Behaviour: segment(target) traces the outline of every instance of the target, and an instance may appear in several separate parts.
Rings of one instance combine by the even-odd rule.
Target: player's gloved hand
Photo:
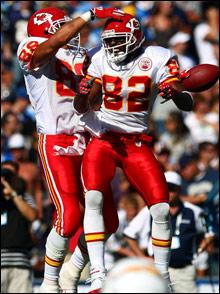
[[[93,78],[89,80],[89,79],[85,77],[84,79],[83,77],[79,84],[78,89],[78,94],[83,95],[87,95],[89,94],[92,87],[93,83],[95,79],[96,78]]]
[[[176,94],[177,96],[178,91],[173,88],[171,84],[167,83],[163,83],[158,87],[159,89],[159,95],[165,100],[160,103],[162,104],[173,98]]]
[[[187,69],[183,70],[181,73],[180,71],[179,77],[180,81],[181,81],[189,77],[190,75],[189,71],[187,70],[189,69]]]
[[[124,12],[116,8],[108,8],[98,7],[96,8],[92,8],[90,11],[92,15],[92,20],[96,18],[102,19],[109,18],[122,19],[125,14]]]

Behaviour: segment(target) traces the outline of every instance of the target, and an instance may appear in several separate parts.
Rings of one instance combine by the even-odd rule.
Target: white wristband
[[[91,20],[91,12],[89,11],[85,13],[80,16],[85,22],[87,22]]]
[[[14,198],[18,197],[18,193],[17,195],[16,191],[13,190],[11,194],[11,197]]]
[[[205,236],[206,238],[215,236],[214,232],[210,231],[206,233],[205,232]]]

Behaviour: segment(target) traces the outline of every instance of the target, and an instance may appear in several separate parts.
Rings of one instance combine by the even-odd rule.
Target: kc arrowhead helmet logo
[[[34,24],[39,25],[40,25],[48,21],[50,24],[52,21],[52,16],[54,15],[47,13],[40,13],[36,15],[34,19]]]

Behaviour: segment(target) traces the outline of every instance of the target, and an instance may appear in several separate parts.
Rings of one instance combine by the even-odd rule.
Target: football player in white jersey
[[[86,207],[84,221],[84,230],[91,264],[92,286],[96,288],[101,288],[102,282],[105,277],[105,267],[103,258],[105,225],[103,219],[103,213],[100,213],[103,201],[103,193],[114,175],[116,166],[121,167],[131,183],[142,196],[149,208],[153,220],[152,225],[152,235],[155,264],[169,285],[170,281],[168,270],[171,240],[171,235],[169,215],[169,196],[167,186],[163,172],[159,164],[148,145],[151,139],[148,133],[149,126],[148,122],[154,101],[159,93],[166,100],[172,99],[179,109],[187,111],[192,109],[193,101],[190,93],[178,90],[180,83],[178,62],[176,57],[170,50],[157,46],[143,47],[144,39],[143,32],[137,19],[127,13],[122,20],[109,19],[106,23],[102,36],[103,47],[92,57],[92,61],[88,69],[88,75],[86,79],[81,81],[80,90],[81,95],[78,95],[74,102],[76,109],[82,113],[93,107],[93,100],[97,93],[102,91],[102,104],[98,116],[107,132],[100,138],[93,138],[88,145],[84,155],[82,167],[82,181],[84,186]],[[96,78],[90,93],[85,81],[92,77]]]
[[[79,31],[86,23],[95,18],[121,17],[123,13],[113,8],[104,9],[100,8],[95,8],[72,20],[64,14],[64,12],[56,8],[46,8],[37,11],[30,17],[27,28],[28,36],[19,46],[17,53],[18,59],[24,74],[25,82],[31,103],[35,111],[39,141],[38,147],[40,159],[47,182],[51,197],[55,206],[57,215],[54,226],[47,239],[46,248],[44,279],[40,291],[44,293],[59,293],[58,278],[59,272],[67,250],[69,237],[76,233],[82,224],[82,217],[79,204],[83,202],[83,191],[80,181],[80,172],[82,157],[88,139],[85,130],[96,131],[95,124],[93,120],[93,114],[84,117],[84,122],[79,121],[81,117],[72,106],[77,90],[77,84],[84,74],[84,67],[88,61],[84,51],[79,44]],[[78,255],[73,261],[77,265],[71,269],[73,273],[75,267],[78,279],[86,258],[82,243],[81,247],[76,250]],[[111,215],[112,222],[109,228],[109,233],[117,228],[117,213],[113,211]],[[73,285],[68,286],[62,285],[66,290],[76,291]],[[106,203],[107,208],[114,207],[111,198]]]

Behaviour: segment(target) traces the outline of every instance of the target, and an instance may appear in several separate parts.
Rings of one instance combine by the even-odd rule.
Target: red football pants
[[[104,139],[93,138],[88,145],[83,157],[82,172],[82,180],[85,191],[96,190],[103,192],[106,190],[115,173],[116,166],[121,167],[130,182],[136,189],[143,198],[148,206],[163,202],[169,202],[169,195],[167,185],[164,174],[160,165],[150,148],[143,142],[136,142],[127,136],[123,135],[119,136],[115,134],[109,137],[106,135]]]
[[[57,155],[54,150],[54,144],[65,148],[73,145],[73,141],[77,138],[74,135],[70,136],[63,134],[51,135],[39,134],[38,149],[40,161],[42,166],[49,190],[51,198],[56,208],[56,218],[54,226],[58,234],[65,237],[69,237],[75,234],[82,224],[83,218],[79,203],[81,203],[84,207],[84,195],[81,180],[81,170],[82,156]],[[109,184],[105,192],[104,210],[105,212],[106,232],[110,234],[116,232],[118,225],[118,218],[117,211],[114,204],[110,186]],[[111,221],[107,221],[108,218]]]

